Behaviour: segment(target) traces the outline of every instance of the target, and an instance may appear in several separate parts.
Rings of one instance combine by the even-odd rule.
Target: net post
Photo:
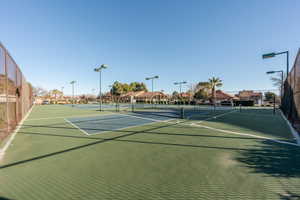
[[[275,109],[276,105],[275,104],[275,94],[273,97],[273,115],[275,115],[276,110]]]
[[[182,106],[180,109],[180,118],[183,119],[184,119],[184,108]]]
[[[118,111],[118,103],[115,104],[116,110],[117,113]]]

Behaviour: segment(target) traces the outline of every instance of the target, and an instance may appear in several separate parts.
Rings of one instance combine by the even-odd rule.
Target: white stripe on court
[[[234,111],[227,112],[222,114],[216,115],[212,117],[207,118],[207,119],[201,120],[197,123],[202,123],[202,122],[217,118],[217,117],[221,117],[232,113],[235,112],[237,112],[237,110],[232,110]]]
[[[88,135],[95,135],[105,133],[116,131],[122,130],[130,128],[138,127],[154,124],[159,122],[155,121],[154,122],[150,122],[143,124],[136,125],[124,127],[122,128],[113,129],[108,131],[103,131],[90,134]],[[160,122],[164,122],[166,123],[172,120],[175,120],[173,119],[169,119],[171,120],[158,121]],[[132,132],[134,132],[133,130]]]
[[[125,114],[118,114],[121,115],[132,117],[141,119],[148,120],[156,122],[168,121],[170,120],[157,120],[149,118],[136,116],[135,115]],[[173,120],[172,118],[171,120]]]
[[[66,119],[64,119],[65,121],[69,123],[74,127],[78,129],[82,132],[87,135],[95,135],[110,132],[126,129],[131,128],[138,127],[146,125],[148,125],[160,122],[169,123],[171,123],[169,122],[175,119],[161,120],[157,120],[151,119],[135,116],[124,114],[113,114],[116,115],[120,115],[128,117],[143,119],[149,121],[153,121],[151,122],[130,126],[125,127],[121,128],[118,128],[107,131],[102,131],[94,133],[89,133],[83,130],[73,123]],[[106,119],[111,121],[115,120],[119,120],[118,121],[121,119]],[[177,121],[175,124],[178,123]]]
[[[5,144],[3,148],[1,149],[0,150],[0,162],[1,160],[4,156],[6,151],[7,151],[8,147],[9,147],[16,136],[19,130],[22,126],[24,122],[27,118],[31,112],[34,106],[34,103],[31,108],[27,113],[24,118],[23,118],[17,126],[15,130],[11,136]]]
[[[92,116],[90,117],[97,116],[111,115],[111,112],[108,113],[102,114],[94,114],[78,115],[68,116],[60,117],[44,118],[36,118],[25,120],[28,121],[35,121],[42,120],[55,119],[59,119],[72,118],[76,118],[87,117]]]
[[[192,126],[205,128],[208,129],[217,131],[225,133],[235,134],[236,135],[247,136],[260,139],[269,140],[277,143],[286,144],[290,145],[297,146],[299,147],[300,145],[294,143],[288,142],[283,141],[274,139],[272,138],[261,136],[245,133],[238,132],[232,131],[221,129],[211,127],[198,124],[193,123],[189,124]]]
[[[67,119],[63,119],[74,127],[78,129],[82,132],[87,135],[91,135],[90,134],[80,128],[79,127],[68,120]]]

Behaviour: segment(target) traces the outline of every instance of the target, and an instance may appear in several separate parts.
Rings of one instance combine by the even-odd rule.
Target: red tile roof
[[[216,99],[222,100],[225,99],[233,99],[234,97],[235,96],[226,93],[220,90],[217,90],[216,93]]]

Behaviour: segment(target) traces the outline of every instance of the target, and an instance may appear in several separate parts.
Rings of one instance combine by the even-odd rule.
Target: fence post
[[[273,115],[275,115],[275,110],[276,112],[275,107],[276,107],[275,103],[275,99],[276,99],[275,95],[273,95]]]

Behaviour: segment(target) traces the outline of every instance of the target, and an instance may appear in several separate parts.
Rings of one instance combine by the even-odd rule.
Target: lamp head
[[[266,74],[272,74],[276,72],[274,71],[270,71],[266,72]]]
[[[103,64],[99,67],[103,69],[109,68],[108,67],[108,65],[107,64]]]
[[[264,54],[262,56],[263,59],[271,58],[276,56],[276,53],[274,52],[270,53]]]

